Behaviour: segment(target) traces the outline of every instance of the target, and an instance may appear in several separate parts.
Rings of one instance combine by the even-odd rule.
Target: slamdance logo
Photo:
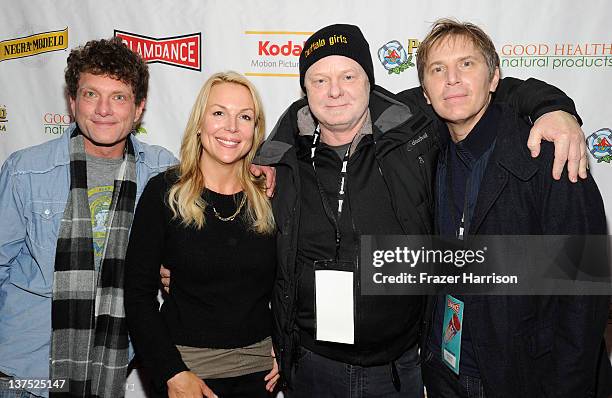
[[[0,41],[0,62],[8,60],[33,56],[43,53],[67,49],[68,44],[68,27],[62,30],[33,34],[28,36]]]
[[[388,74],[399,74],[409,68],[415,66],[413,59],[416,55],[416,51],[420,43],[418,39],[413,39],[408,40],[406,49],[398,40],[393,40],[388,42],[379,48],[378,53],[378,58],[383,67],[388,71]]]
[[[7,115],[7,109],[5,105],[0,105],[0,133],[8,132],[7,131],[8,120]]]
[[[245,69],[249,71],[244,74],[250,76],[273,77],[299,77],[299,57],[303,49],[305,41],[313,32],[307,32],[272,30],[261,31],[259,30],[249,30],[244,32],[249,47],[248,65]]]
[[[612,42],[582,42],[572,43],[568,42],[546,43],[537,42],[539,43],[506,43],[498,48],[501,61],[501,68],[544,68],[557,69],[562,68],[583,69],[612,68]]]
[[[68,114],[65,114],[48,112],[43,115],[43,121],[44,133],[50,135],[61,135],[67,130],[69,126],[74,120],[72,116]]]
[[[155,38],[118,30],[114,30],[114,36],[121,38],[124,44],[134,51],[140,54],[143,59],[148,63],[160,63],[194,70],[201,71],[201,32],[178,36],[163,38]]]
[[[596,131],[588,137],[586,141],[588,149],[592,156],[596,159],[598,163],[604,162],[607,163],[611,163],[612,159],[612,129],[608,128],[603,128]]]

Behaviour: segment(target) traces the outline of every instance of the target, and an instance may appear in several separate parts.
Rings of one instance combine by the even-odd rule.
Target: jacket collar
[[[410,106],[393,98],[391,93],[381,88],[380,90],[374,91],[371,97],[371,111],[373,123],[374,139],[376,145],[377,157],[381,158],[395,148],[401,145],[407,144],[407,150],[410,151],[417,147],[424,148],[430,146],[432,142],[436,139],[432,131],[425,131],[426,127],[431,126],[431,120],[424,112],[417,108],[413,108]]]
[[[433,134],[421,131],[430,123],[430,119],[422,112],[414,112],[410,106],[395,99],[394,95],[380,86],[374,86],[370,92],[370,96],[368,109],[374,141],[380,143],[377,147],[378,156],[383,156],[389,151],[399,145],[410,142],[415,146],[425,139],[433,138]],[[307,135],[311,135],[316,125],[308,106],[307,98],[303,97],[291,105],[283,114],[262,147],[256,160],[257,164],[267,165],[278,163],[283,163],[283,157],[290,149],[295,149],[296,143],[295,139],[296,133]],[[369,133],[366,129],[361,133]],[[412,130],[412,134],[405,133]]]
[[[481,185],[470,228],[470,234],[476,233],[508,181],[510,173],[522,181],[528,181],[537,173],[538,169],[528,152],[526,144],[527,140],[526,128],[520,124],[519,116],[507,105],[501,104],[501,115],[498,127],[496,143]]]
[[[505,104],[501,104],[502,112],[496,142],[496,147],[492,155],[492,161],[505,169],[521,180],[526,181],[532,178],[538,170],[538,168],[531,158],[526,143],[525,126],[521,126],[519,117],[514,110]]]
[[[379,86],[375,86],[370,92],[368,111],[368,117],[359,134],[366,135],[373,133],[373,127],[377,128],[377,135],[381,135],[391,130],[408,121],[413,115],[409,106],[393,98],[391,93]],[[297,123],[299,135],[312,135],[317,123],[310,110],[307,102],[304,98],[295,103],[300,105],[296,113]]]
[[[297,113],[297,123],[299,136],[313,136],[314,132],[317,126],[315,119],[311,113],[309,106],[307,105],[299,109]],[[366,111],[366,118],[363,124],[352,143],[349,153],[352,155],[363,137],[372,134],[372,125],[369,108]]]

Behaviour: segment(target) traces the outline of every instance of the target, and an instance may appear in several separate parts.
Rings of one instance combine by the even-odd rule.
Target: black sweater
[[[235,348],[250,345],[270,336],[271,320],[269,301],[275,273],[276,261],[273,235],[260,235],[250,230],[244,220],[246,204],[234,221],[223,222],[215,217],[211,206],[206,207],[206,225],[200,230],[185,227],[172,218],[172,213],[167,204],[167,192],[176,179],[175,172],[169,171],[151,179],[144,190],[135,213],[126,259],[125,305],[130,335],[136,351],[144,366],[151,368],[158,383],[164,383],[174,375],[187,369],[175,345],[214,348]],[[227,196],[205,190],[204,199],[224,217],[232,215],[240,202],[243,193]],[[160,284],[159,269],[161,263],[171,270],[170,292],[159,311],[157,297]]]

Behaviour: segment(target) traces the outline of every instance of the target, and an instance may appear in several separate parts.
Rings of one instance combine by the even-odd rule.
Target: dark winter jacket
[[[569,398],[578,397],[595,397],[596,389],[611,381],[610,364],[602,344],[608,310],[609,296],[463,296],[466,308],[465,319],[470,328],[471,338],[486,396],[491,398],[530,397],[534,398],[551,397]],[[565,174],[558,182],[551,178],[554,149],[552,144],[544,143],[539,158],[532,159],[526,145],[530,128],[510,107],[502,105],[495,146],[485,170],[468,233],[468,240],[470,235],[606,235],[607,228],[602,198],[592,176],[572,184]],[[443,139],[439,160],[444,171],[448,155]],[[428,310],[425,320],[425,337],[430,336],[429,330],[432,311]],[[446,183],[441,171],[437,178],[436,187]],[[443,207],[444,197],[437,200]]]
[[[430,120],[424,113],[397,100],[394,95],[379,87],[374,87],[370,95],[369,109],[372,125],[375,154],[379,168],[388,189],[395,214],[405,234],[431,234],[433,230],[433,171],[438,151]],[[300,184],[294,135],[298,133],[297,112],[308,105],[305,98],[293,104],[281,118],[270,137],[260,151],[259,164],[275,164],[277,172],[277,190],[272,204],[278,229],[278,267],[277,280],[272,300],[274,319],[274,341],[283,376],[287,382],[290,375],[294,352],[297,347],[298,331],[295,324],[296,312],[296,253],[300,214]],[[407,315],[413,314],[413,327],[405,333],[411,333],[411,346],[417,345],[422,301],[416,300],[419,308],[406,308]],[[362,170],[368,173],[374,170]]]

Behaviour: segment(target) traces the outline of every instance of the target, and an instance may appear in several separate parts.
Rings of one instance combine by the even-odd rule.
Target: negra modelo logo
[[[114,36],[121,38],[124,44],[134,51],[140,54],[143,59],[148,63],[160,63],[201,71],[201,32],[179,36],[163,38],[155,38],[117,30],[114,30]]]
[[[6,40],[0,42],[0,62],[7,60],[27,57],[37,55],[43,53],[67,49],[68,43],[68,27],[62,30],[46,32],[35,34],[24,37]]]

